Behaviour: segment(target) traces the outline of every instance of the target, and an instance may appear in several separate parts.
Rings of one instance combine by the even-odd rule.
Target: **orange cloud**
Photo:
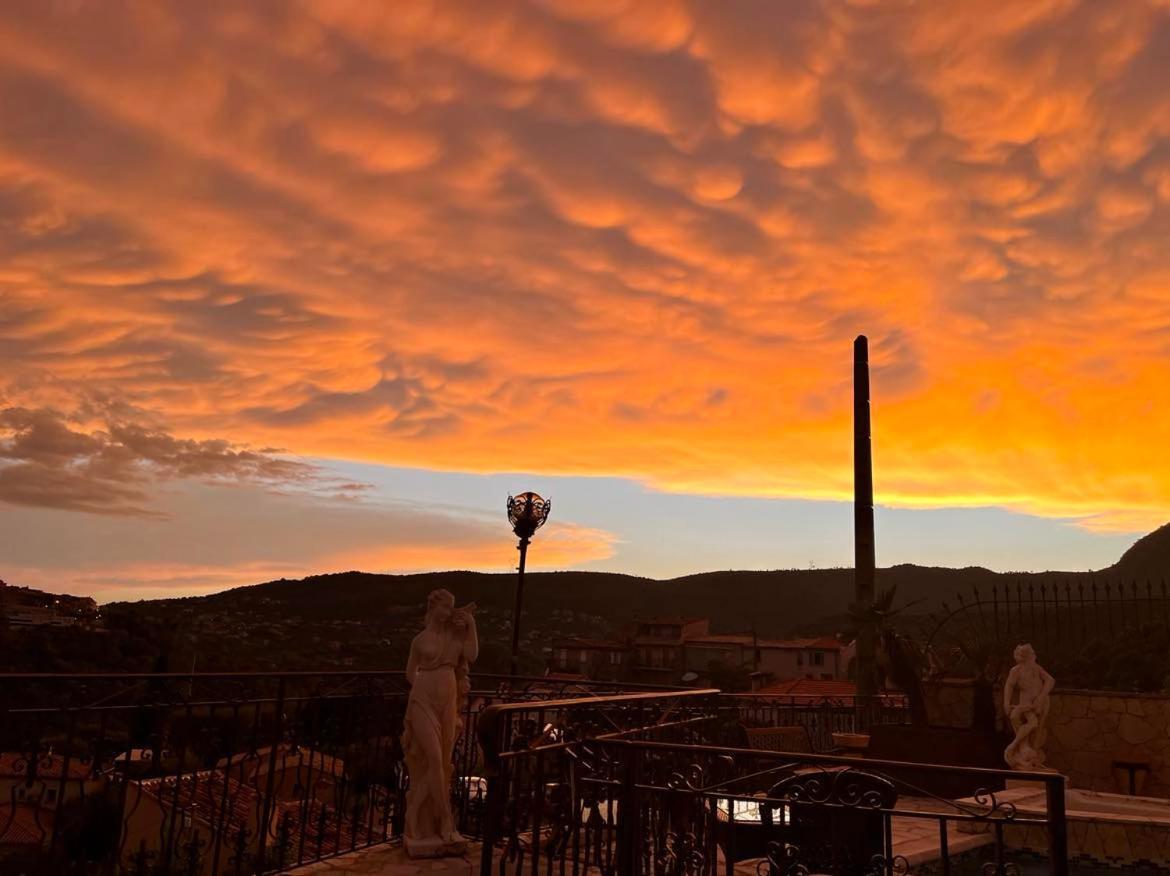
[[[1170,351],[1170,197],[1169,10],[1151,2],[864,4],[449,2],[386,13],[373,4],[308,3],[277,8],[206,4],[111,10],[94,4],[17,3],[0,24],[0,302],[0,397],[7,408],[74,410],[93,393],[147,410],[176,439],[286,448],[298,454],[477,472],[518,470],[632,477],[669,491],[826,498],[849,497],[849,342],[861,331],[873,338],[877,487],[880,500],[910,506],[991,504],[1123,530],[1162,522],[1170,495],[1167,355]]]

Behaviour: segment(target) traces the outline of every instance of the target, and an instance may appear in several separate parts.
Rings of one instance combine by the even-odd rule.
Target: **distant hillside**
[[[844,568],[821,570],[745,571],[712,572],[661,580],[611,573],[579,572],[530,573],[526,576],[525,609],[537,618],[564,611],[607,619],[614,627],[633,620],[666,613],[709,617],[720,631],[745,630],[755,626],[761,635],[779,636],[846,612],[853,595],[853,571]],[[369,617],[393,606],[413,606],[421,613],[428,592],[441,587],[452,591],[460,602],[474,601],[481,609],[511,613],[515,575],[453,571],[401,576],[350,572],[271,582],[202,598],[207,607],[248,603],[263,599],[286,605],[290,610],[323,618]],[[900,602],[922,600],[924,605],[935,605],[961,591],[990,583],[1001,576],[982,568],[954,569],[901,566],[878,571],[879,589],[897,583]]]
[[[242,587],[209,596],[109,605],[105,613],[113,623],[151,630],[163,646],[162,665],[182,670],[194,663],[202,670],[348,667],[381,668],[403,665],[408,642],[420,625],[427,593],[440,587],[453,591],[460,603],[477,602],[482,644],[480,670],[501,672],[506,665],[515,575],[452,571],[410,575],[371,574],[353,571]],[[635,619],[667,614],[709,617],[715,632],[756,630],[760,636],[842,632],[846,627],[854,589],[852,568],[819,570],[741,571],[709,572],[664,581],[608,572],[532,572],[526,577],[523,658],[525,671],[541,672],[544,652],[554,638],[567,635],[606,636]],[[953,569],[903,565],[878,570],[878,589],[898,587],[898,603],[921,615],[972,591],[1015,582],[1038,584],[1089,578],[1088,573],[1059,572],[1003,574],[976,567]],[[1098,578],[1162,577],[1170,567],[1170,525],[1138,541],[1114,568],[1091,576]]]
[[[1123,554],[1112,570],[1121,578],[1144,579],[1159,581],[1170,576],[1170,524],[1167,524],[1141,538]]]

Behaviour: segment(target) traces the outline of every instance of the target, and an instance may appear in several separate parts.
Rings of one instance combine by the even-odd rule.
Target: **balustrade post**
[[[281,675],[278,681],[268,773],[262,808],[262,821],[257,827],[258,839],[257,862],[256,873],[265,872],[267,835],[274,808],[274,785],[279,748],[282,741],[284,710],[286,691],[286,677]]]
[[[620,748],[626,755],[622,762],[623,772],[621,792],[617,815],[618,825],[618,872],[626,876],[635,876],[639,871],[639,858],[641,817],[638,789],[640,755],[640,750],[633,746]]]
[[[508,793],[508,779],[506,766],[500,757],[501,751],[504,747],[502,738],[507,721],[505,714],[495,705],[482,709],[478,719],[477,728],[480,745],[483,755],[483,776],[487,784],[482,821],[481,876],[488,876],[492,873],[494,849],[501,835]]]
[[[1065,803],[1065,787],[1066,781],[1063,775],[1056,775],[1046,779],[1046,800],[1050,871],[1053,876],[1069,876],[1067,821]]]

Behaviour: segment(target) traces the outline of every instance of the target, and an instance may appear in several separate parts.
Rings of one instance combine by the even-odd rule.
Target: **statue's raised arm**
[[[479,647],[477,631],[474,613],[476,609],[476,603],[471,603],[466,606],[455,610],[452,620],[453,626],[462,634],[462,658],[468,663],[472,663],[477,659]]]

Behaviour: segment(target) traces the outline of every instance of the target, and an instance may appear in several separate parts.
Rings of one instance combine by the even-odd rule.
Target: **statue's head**
[[[455,605],[455,597],[451,592],[445,589],[438,589],[431,592],[428,596],[426,617],[428,622],[434,620],[444,624],[449,621],[453,613]]]
[[[1021,664],[1035,661],[1036,657],[1035,651],[1030,644],[1025,643],[1017,646],[1014,650],[1014,659],[1017,664]]]

